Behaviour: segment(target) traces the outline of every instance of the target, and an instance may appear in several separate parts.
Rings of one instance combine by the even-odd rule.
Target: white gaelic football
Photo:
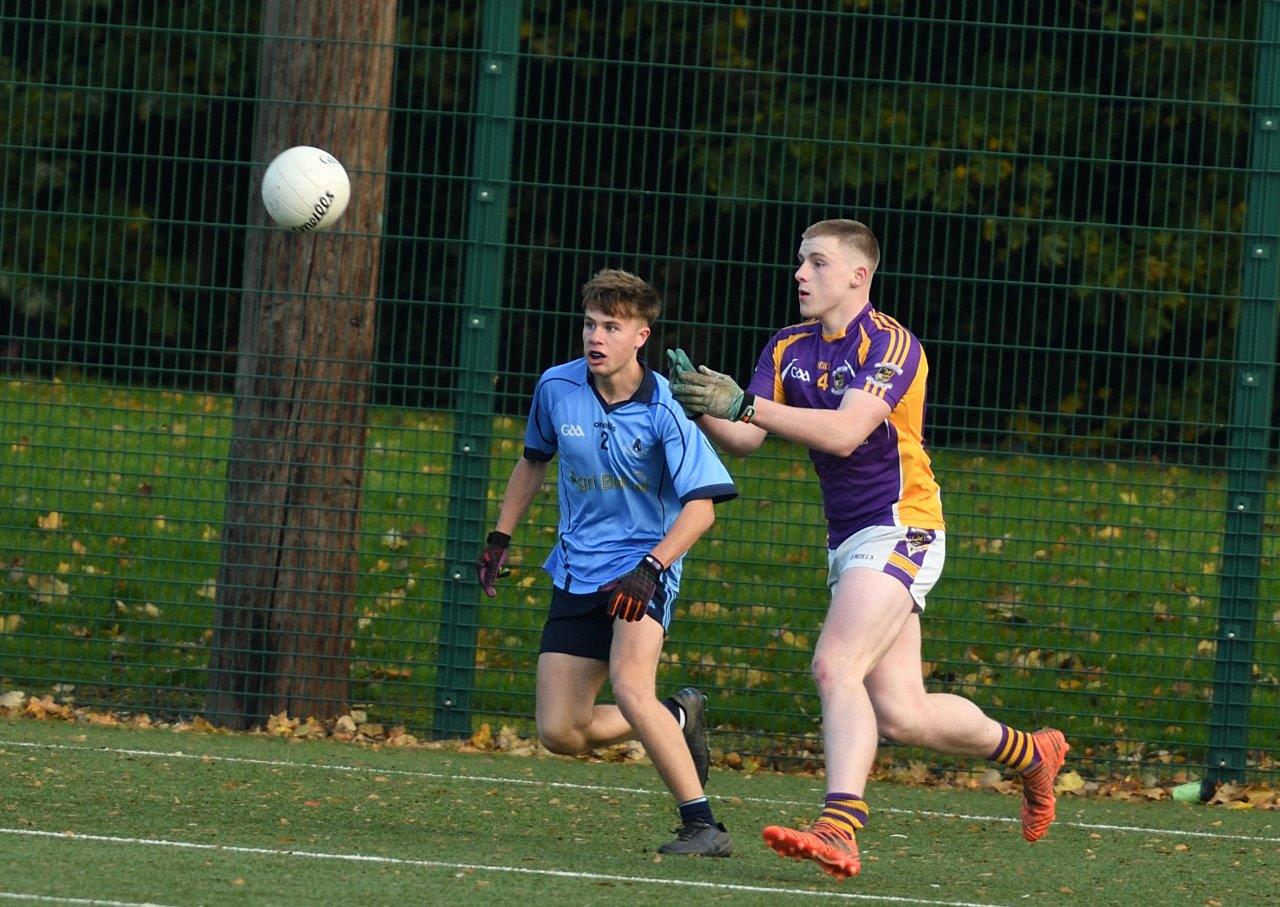
[[[279,225],[299,234],[327,230],[343,215],[350,198],[350,183],[346,170],[336,158],[324,150],[309,146],[294,146],[280,153],[268,166],[262,185],[262,200],[271,218]]]

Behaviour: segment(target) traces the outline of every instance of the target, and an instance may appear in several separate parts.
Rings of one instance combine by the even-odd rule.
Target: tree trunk
[[[257,188],[266,163],[286,147],[311,144],[331,152],[349,170],[352,192],[349,208],[329,233],[297,235],[270,224],[257,197],[251,205],[245,255],[233,427],[206,716],[213,722],[245,729],[283,711],[297,717],[329,718],[347,709],[369,380],[375,347],[375,325],[397,0],[269,0],[264,5],[257,116],[253,146]]]

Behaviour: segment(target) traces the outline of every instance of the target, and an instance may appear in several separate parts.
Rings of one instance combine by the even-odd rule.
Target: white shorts
[[[924,610],[926,596],[940,577],[945,559],[945,531],[893,526],[871,526],[856,532],[828,554],[829,569],[828,586],[832,593],[841,575],[850,568],[864,568],[885,573],[902,582],[914,600],[916,612]]]

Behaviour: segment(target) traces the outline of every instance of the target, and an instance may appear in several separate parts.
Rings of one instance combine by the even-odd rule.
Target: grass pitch
[[[1016,796],[877,783],[868,793],[873,823],[862,838],[864,874],[841,884],[828,879],[811,864],[782,860],[764,847],[758,835],[763,824],[811,820],[821,798],[820,778],[713,771],[708,793],[735,838],[736,854],[725,860],[660,858],[653,852],[676,823],[674,807],[648,764],[611,764],[567,759],[480,755],[435,748],[371,749],[325,741],[293,742],[267,737],[129,730],[63,722],[0,720],[0,897],[9,902],[90,899],[125,904],[315,904],[327,900],[387,904],[669,904],[686,897],[738,905],[855,901],[875,903],[1013,905],[1050,899],[1053,904],[1259,904],[1273,898],[1280,869],[1280,814],[1166,802],[1138,804],[1063,798],[1057,823],[1042,842],[1027,846],[1018,833]]]

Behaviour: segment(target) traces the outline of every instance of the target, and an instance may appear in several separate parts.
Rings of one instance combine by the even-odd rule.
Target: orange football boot
[[[1054,820],[1056,812],[1055,780],[1063,765],[1066,754],[1070,748],[1061,732],[1051,728],[1043,728],[1032,735],[1036,751],[1040,758],[1040,763],[1022,774],[1023,792],[1023,805],[1021,814],[1023,836],[1029,842],[1035,842],[1043,836]]]
[[[762,835],[766,844],[779,855],[800,860],[808,859],[815,862],[828,874],[840,881],[858,874],[861,867],[856,839],[845,837],[835,830],[826,830],[820,822],[813,830],[804,831],[778,826],[768,826],[763,829]]]

